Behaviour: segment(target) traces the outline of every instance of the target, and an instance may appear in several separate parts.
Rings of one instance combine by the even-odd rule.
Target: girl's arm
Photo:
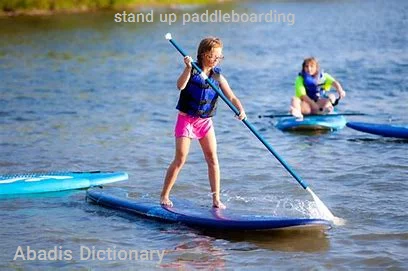
[[[227,81],[223,75],[220,75],[219,84],[220,82],[220,87],[224,94],[238,110],[239,112],[238,119],[241,120],[245,119],[247,117],[244,109],[240,101],[235,95],[229,85]]]
[[[184,57],[184,62],[186,66],[179,78],[178,77],[177,83],[177,87],[179,90],[183,90],[186,86],[190,78],[192,67],[192,63],[191,65],[192,59],[192,58],[188,56]]]
[[[346,96],[346,92],[343,89],[340,83],[336,81],[333,82],[333,86],[337,91],[338,93],[340,98],[344,98]]]

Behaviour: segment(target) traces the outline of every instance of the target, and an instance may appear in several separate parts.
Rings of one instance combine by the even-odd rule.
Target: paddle
[[[357,116],[368,115],[364,113],[354,112],[344,112],[344,113],[326,114],[315,114],[305,115],[305,117],[310,116],[323,116],[327,117],[346,116]],[[289,114],[271,114],[267,115],[258,115],[259,118],[272,118],[289,117],[294,117],[293,115]]]
[[[333,107],[337,106],[341,98],[342,97],[340,97],[336,98],[336,99],[332,104]]]
[[[246,119],[241,120],[251,131],[263,144],[274,156],[282,165],[296,180],[301,186],[311,194],[316,203],[318,209],[325,219],[335,222],[335,217],[319,198],[314,193],[302,179],[297,174],[271,146],[256,130],[254,126]],[[236,115],[239,115],[239,111],[227,98],[220,89],[219,89],[209,80],[207,75],[200,69],[196,63],[192,62],[193,68],[197,70],[200,74],[200,75],[214,90]],[[188,56],[183,50],[172,38],[171,33],[166,33],[165,37],[180,53],[183,57]]]
[[[310,114],[305,116],[323,116],[327,117],[346,116],[357,116],[366,115],[365,113],[355,112],[346,112],[342,113],[326,114]],[[258,115],[259,118],[266,117],[272,118],[287,117],[295,117],[291,114],[272,114],[268,115]],[[341,97],[338,97],[332,104],[333,107],[337,106],[338,104],[341,99]],[[322,108],[320,108],[320,111],[322,111]]]

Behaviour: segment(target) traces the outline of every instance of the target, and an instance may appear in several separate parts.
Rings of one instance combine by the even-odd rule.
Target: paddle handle
[[[246,119],[241,120],[249,129],[261,142],[273,155],[282,165],[298,182],[305,190],[308,186],[305,181],[303,181],[300,177],[287,163],[272,147],[259,133],[251,123]],[[207,75],[200,69],[196,63],[192,62],[193,68],[197,70],[200,74],[203,79],[214,89],[221,98],[236,115],[239,115],[239,111],[230,101],[223,93],[218,87],[217,87],[209,80]],[[165,37],[180,53],[183,57],[187,56],[183,49],[173,40],[169,32]]]
[[[208,77],[195,62],[190,63],[192,64],[193,68],[197,70],[200,74],[200,75],[217,93],[236,115],[239,115],[240,113],[239,111],[217,87],[210,81]],[[171,44],[178,50],[183,57],[186,57],[187,55],[183,49],[171,38],[171,34],[170,36],[168,36],[169,34],[170,33],[166,34],[166,39],[168,39]]]

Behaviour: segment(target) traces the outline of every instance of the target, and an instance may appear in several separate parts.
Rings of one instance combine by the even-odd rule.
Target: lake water
[[[273,1],[224,4],[211,8],[226,13],[266,13],[270,11],[294,15],[294,23],[285,22],[183,23],[181,19],[184,13],[204,13],[207,8],[190,7],[179,10],[157,10],[153,23],[114,23],[114,13],[105,13],[34,17],[0,18],[0,173],[25,173],[35,171],[98,170],[127,171],[130,180],[107,186],[139,196],[159,198],[165,171],[174,154],[173,126],[176,114],[175,105],[179,96],[174,83],[183,67],[182,57],[163,37],[168,31],[187,52],[194,56],[200,39],[211,34],[223,38],[225,60],[220,64],[231,86],[246,108],[248,118],[272,146],[308,184],[335,215],[347,222],[326,232],[247,234],[208,233],[173,224],[164,224],[127,215],[87,203],[84,190],[0,199],[0,217],[2,221],[0,232],[0,270],[53,269],[79,270],[93,268],[99,270],[182,269],[237,269],[342,270],[371,269],[408,270],[408,228],[407,199],[408,145],[406,141],[365,134],[346,128],[336,132],[317,135],[284,133],[274,128],[274,119],[258,118],[258,115],[287,112],[295,78],[300,69],[303,58],[312,55],[318,58],[322,67],[341,82],[348,95],[338,106],[341,112],[362,112],[365,116],[348,116],[348,120],[408,125],[408,94],[407,1]],[[222,179],[222,198],[228,206],[252,213],[303,215],[314,201],[249,131],[221,101],[215,120]],[[172,192],[172,196],[196,201],[199,205],[210,205],[210,198],[206,167],[199,146],[195,141],[188,159]],[[98,249],[166,250],[163,259],[112,261],[82,260],[77,257],[81,246]],[[70,260],[26,261],[13,259],[19,246],[36,250],[72,250],[74,258]],[[159,21],[159,14],[175,13],[179,20],[171,25]]]

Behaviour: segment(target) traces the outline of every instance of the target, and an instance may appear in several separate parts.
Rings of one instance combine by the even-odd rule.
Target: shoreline
[[[50,9],[17,9],[9,11],[0,10],[0,18],[14,17],[21,16],[47,16],[58,15],[77,14],[81,14],[97,12],[102,11],[110,11],[114,12],[116,11],[131,10],[138,11],[151,8],[158,8],[177,9],[181,6],[189,5],[193,6],[194,5],[201,6],[205,5],[218,4],[226,2],[231,2],[234,0],[225,0],[191,1],[175,1],[172,3],[164,3],[157,1],[153,1],[149,3],[144,2],[142,3],[136,3],[124,5],[120,5],[108,7],[100,7],[98,8],[94,7],[84,6],[72,8]]]

